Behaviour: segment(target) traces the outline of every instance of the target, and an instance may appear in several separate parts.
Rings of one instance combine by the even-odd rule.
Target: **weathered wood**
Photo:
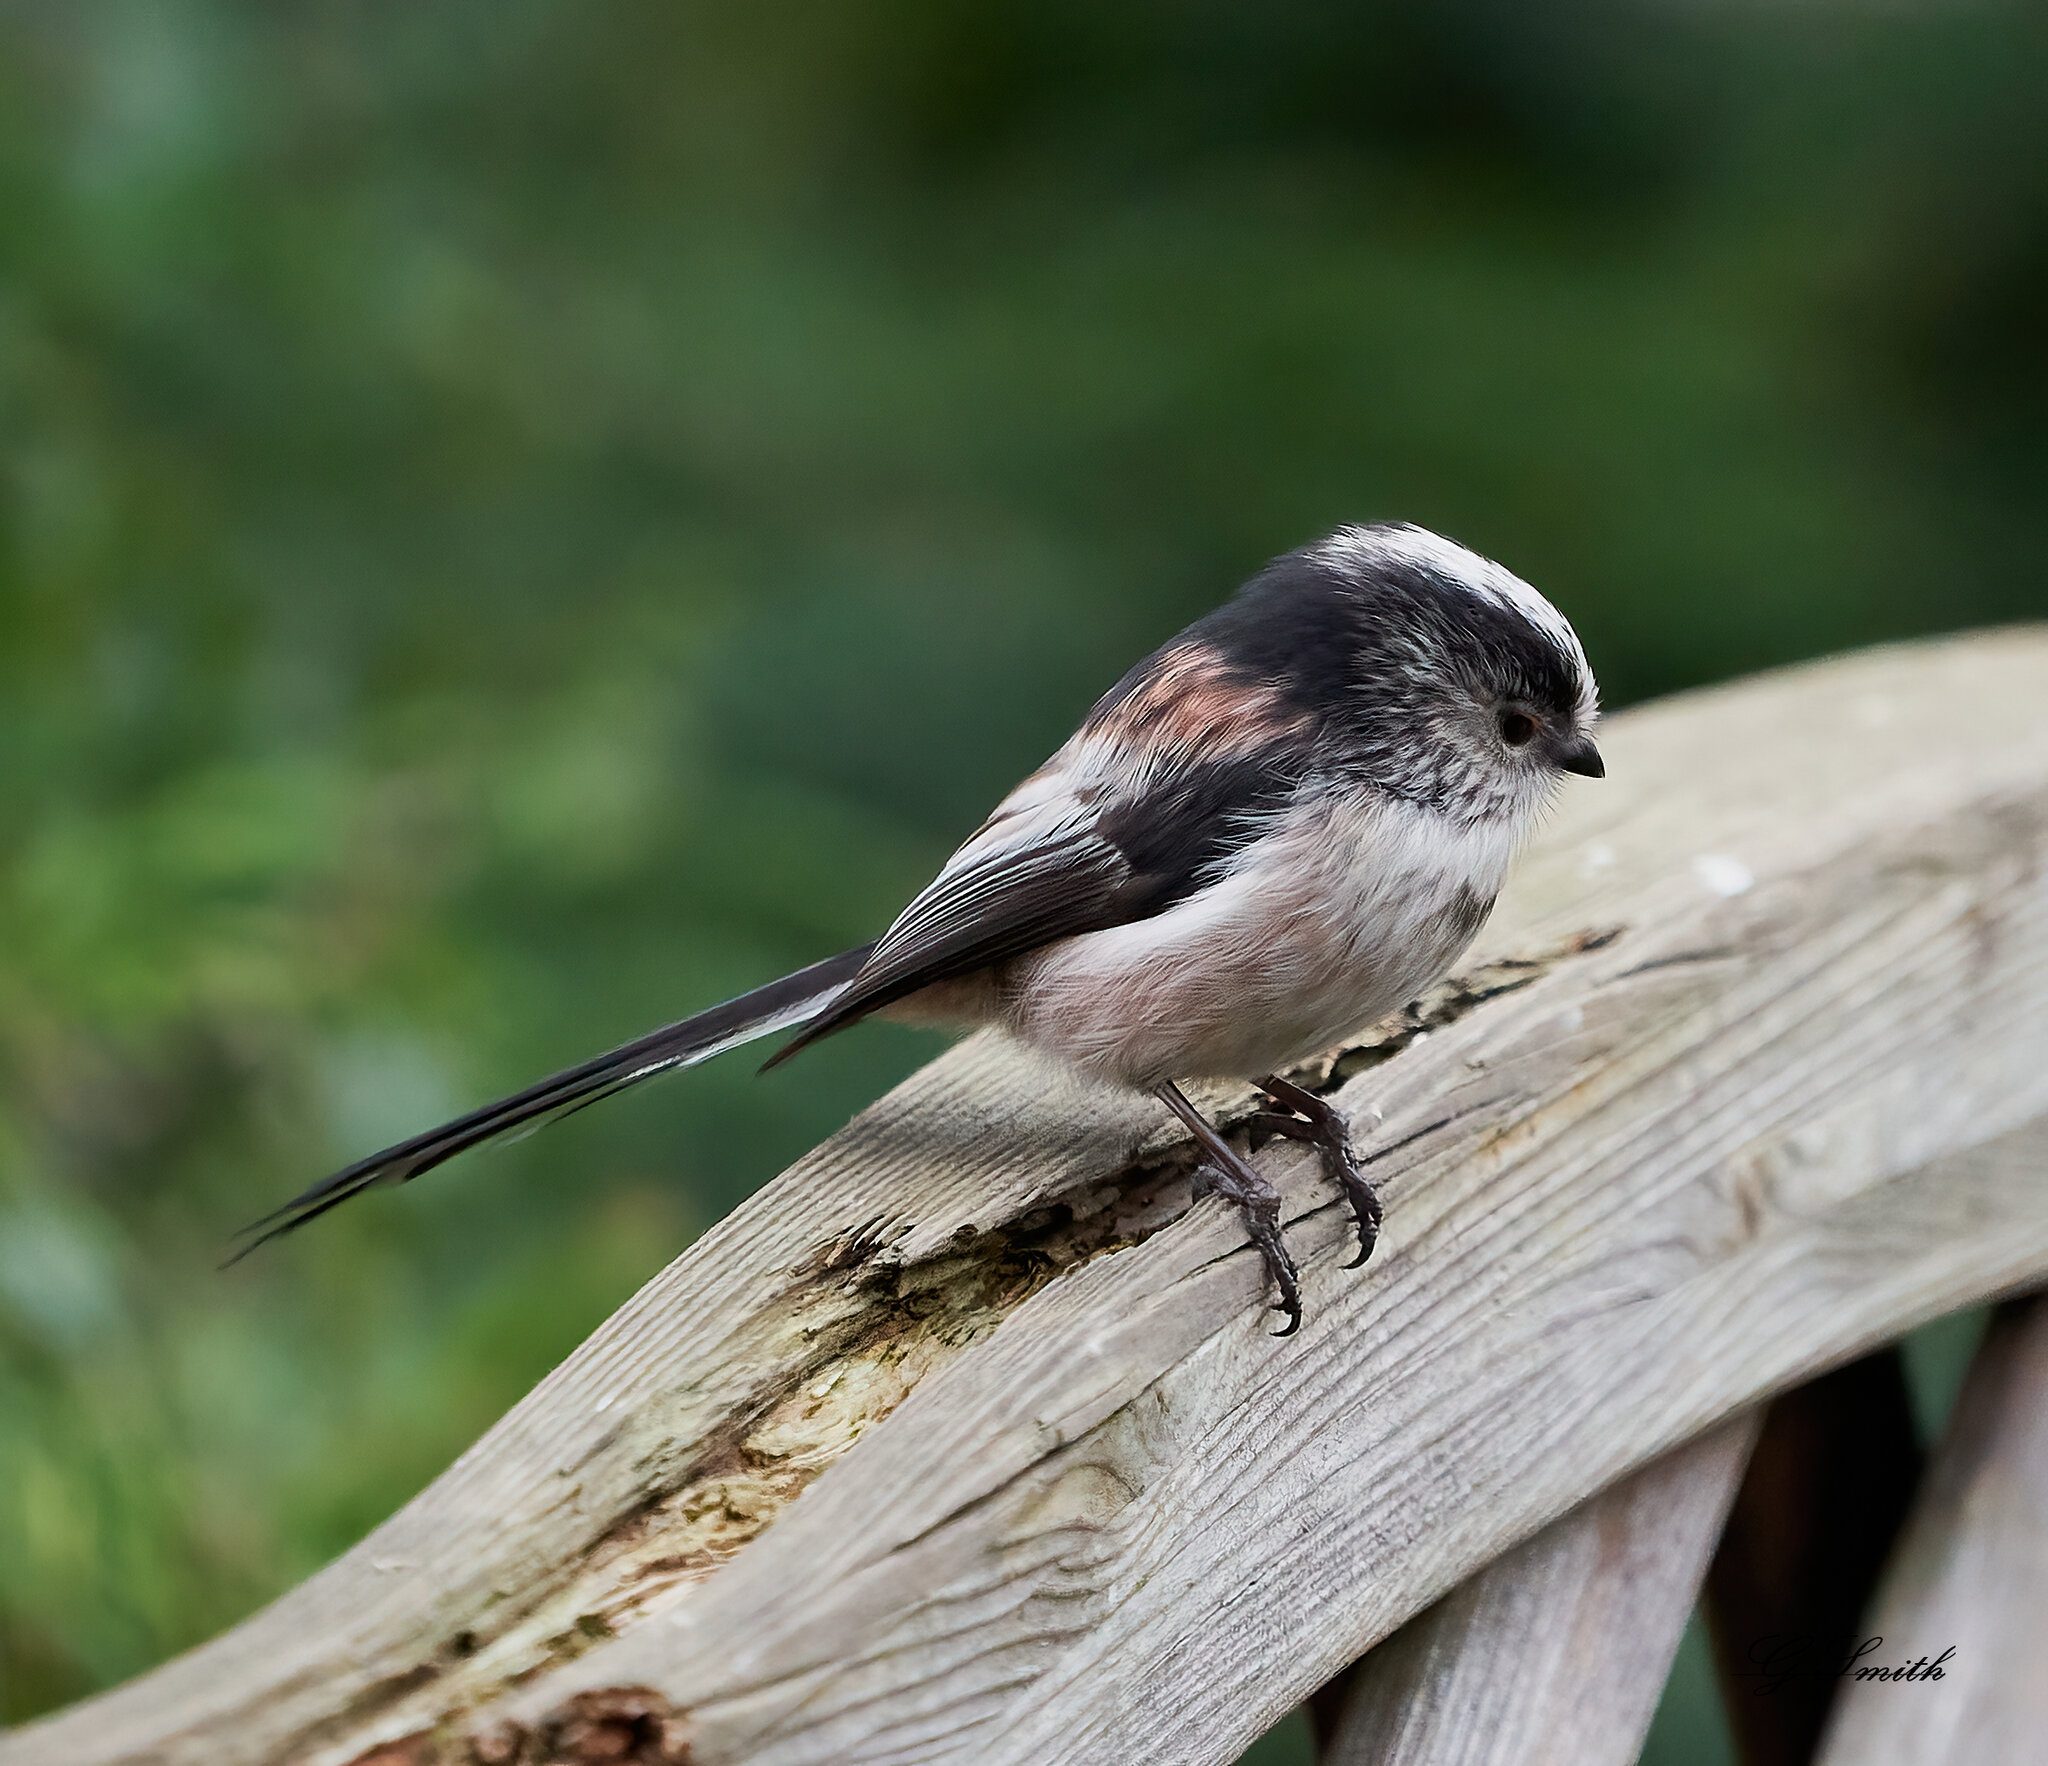
[[[2044,1613],[2048,1613],[2048,1302],[2036,1300],[1999,1311],[1974,1362],[1919,1504],[1887,1576],[1866,1636],[1883,1640],[1855,1664],[1858,1671],[1940,1664],[1941,1680],[1847,1680],[1823,1746],[1820,1766],[1922,1766],[1953,1760],[1975,1766],[2036,1766],[2048,1735],[2048,1674],[2044,1674]]]
[[[1638,1758],[1721,1526],[1751,1451],[1760,1418],[1752,1411],[1675,1450],[1564,1516],[1460,1586],[1365,1657],[1352,1680],[1345,1719],[1325,1757],[1325,1766],[1629,1766]]]
[[[1922,1463],[1900,1349],[1892,1345],[1785,1393],[1767,1407],[1757,1444],[1707,1577],[1707,1617],[1726,1710],[1743,1766],[1804,1766],[1813,1759],[1837,1686],[1823,1674],[1763,1682],[1755,1671],[1757,1654],[1794,1635],[1818,1656],[1838,1659],[1852,1647],[1917,1485]]]
[[[1415,1026],[1381,1032],[1317,1075],[1379,1152],[1389,1225],[1372,1266],[1343,1272],[1344,1214],[1291,1145],[1259,1154],[1287,1197],[1310,1310],[1298,1338],[1268,1337],[1257,1262],[1222,1206],[1187,1204],[1186,1147],[1143,1101],[1082,1095],[985,1039],[946,1056],[783,1175],[653,1281],[434,1486],[344,1558],[239,1628],[137,1682],[0,1742],[0,1762],[343,1762],[380,1743],[386,1762],[602,1757],[730,1762],[1220,1762],[1403,1620],[1591,1493],[1741,1408],[1918,1322],[2048,1272],[2048,1221],[2030,1123],[2048,1111],[2048,635],[2029,631],[1864,656],[1628,713],[1603,736],[1611,777],[1572,792],[1465,969]]]

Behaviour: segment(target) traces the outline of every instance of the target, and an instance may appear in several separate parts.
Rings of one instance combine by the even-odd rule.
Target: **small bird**
[[[1092,708],[1064,746],[1002,801],[878,938],[612,1050],[335,1172],[247,1230],[238,1257],[374,1186],[406,1182],[472,1147],[781,1030],[796,1033],[766,1067],[870,1014],[958,1029],[990,1025],[1096,1079],[1153,1094],[1194,1137],[1206,1186],[1240,1207],[1291,1333],[1302,1317],[1298,1273],[1281,1236],[1279,1194],[1186,1098],[1182,1080],[1250,1079],[1272,1103],[1254,1122],[1312,1145],[1354,1214],[1361,1265],[1378,1238],[1382,1208],[1336,1109],[1280,1072],[1407,1003],[1443,976],[1487,918],[1514,851],[1566,773],[1600,778],[1597,687],[1573,627],[1541,594],[1497,564],[1415,525],[1349,526],[1272,561],[1227,602],[1138,663]]]

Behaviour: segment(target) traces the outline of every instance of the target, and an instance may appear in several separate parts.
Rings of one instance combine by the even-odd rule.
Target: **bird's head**
[[[1297,555],[1302,563],[1327,574],[1352,610],[1348,724],[1358,740],[1362,772],[1394,791],[1464,820],[1530,817],[1568,773],[1601,778],[1605,768],[1593,738],[1598,715],[1597,685],[1571,624],[1536,590],[1494,562],[1425,530],[1401,523],[1343,528]]]

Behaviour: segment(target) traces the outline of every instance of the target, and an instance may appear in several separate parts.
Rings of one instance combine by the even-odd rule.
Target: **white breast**
[[[1403,1005],[1439,978],[1475,934],[1502,881],[1516,838],[1511,827],[1466,828],[1413,804],[1373,797],[1328,794],[1312,800],[1248,847],[1223,877],[1161,915],[1121,928],[1062,941],[1018,962],[1004,978],[1005,1020],[1015,1035],[1100,1077],[1145,1087],[1168,1079],[1260,1075],[1305,1057]]]

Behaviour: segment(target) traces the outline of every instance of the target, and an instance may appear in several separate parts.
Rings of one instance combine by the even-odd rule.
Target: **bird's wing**
[[[1210,654],[1183,642],[1149,658],[1095,708],[1071,742],[1011,794],[894,921],[846,990],[768,1064],[775,1065],[809,1043],[932,984],[973,973],[1065,937],[1119,926],[1157,914],[1202,886],[1298,788],[1308,768],[1307,728],[1264,683],[1234,678]]]

